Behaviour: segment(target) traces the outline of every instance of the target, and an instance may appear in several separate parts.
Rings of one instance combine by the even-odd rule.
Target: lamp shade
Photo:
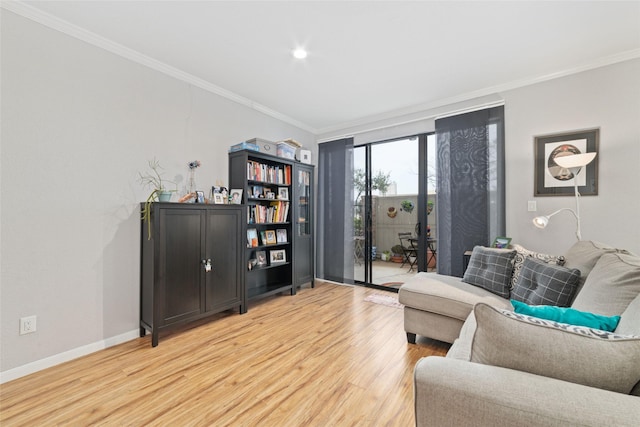
[[[540,217],[536,217],[533,219],[533,223],[536,227],[540,228],[544,228],[548,225],[549,219],[549,217],[547,216],[538,216]]]
[[[574,168],[579,168],[585,166],[593,161],[597,153],[593,152],[588,153],[576,154],[571,155],[555,157],[554,161],[561,167],[569,169]]]

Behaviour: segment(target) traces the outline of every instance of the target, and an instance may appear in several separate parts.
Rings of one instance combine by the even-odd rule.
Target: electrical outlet
[[[529,212],[533,212],[537,211],[537,202],[535,201],[528,201],[528,210]]]
[[[35,315],[31,316],[20,318],[20,335],[22,335],[36,332],[36,321],[37,317]]]

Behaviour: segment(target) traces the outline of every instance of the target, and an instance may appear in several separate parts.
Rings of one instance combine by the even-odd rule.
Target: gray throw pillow
[[[471,348],[471,362],[479,363],[507,368],[626,394],[630,393],[634,386],[640,379],[640,337],[625,336],[593,329],[554,322],[495,308],[483,303],[478,303],[474,309],[477,326]]]
[[[489,248],[480,246],[476,246],[473,250],[467,269],[462,279],[463,282],[483,288],[497,295],[508,299],[510,295],[510,281],[513,270],[513,261],[516,253],[514,250]]]
[[[559,256],[546,254],[537,252],[527,249],[520,245],[514,243],[513,248],[517,251],[514,260],[514,268],[511,280],[511,290],[514,287],[520,275],[524,262],[527,257],[531,257],[549,264],[564,265],[565,261],[564,256]]]
[[[564,307],[569,306],[579,283],[580,277],[580,271],[576,269],[569,269],[559,266],[545,263],[529,257],[524,261],[519,278],[511,292],[511,298],[518,301],[531,305],[550,305]]]

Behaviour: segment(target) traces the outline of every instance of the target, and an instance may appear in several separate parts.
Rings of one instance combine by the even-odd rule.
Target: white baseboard
[[[80,347],[21,366],[6,371],[0,372],[0,384],[40,371],[45,369],[104,349],[110,347],[135,339],[139,337],[139,328],[132,331]]]

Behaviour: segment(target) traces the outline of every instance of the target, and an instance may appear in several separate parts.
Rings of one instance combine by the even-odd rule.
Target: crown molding
[[[312,127],[293,118],[252,100],[213,84],[207,81],[134,50],[63,20],[24,3],[12,0],[0,0],[0,7],[65,34],[155,70],[220,96],[274,118],[309,132],[315,135],[318,131]]]
[[[336,125],[318,129],[252,100],[213,84],[200,78],[138,52],[44,12],[36,8],[14,0],[0,0],[0,7],[51,28],[130,60],[215,94],[311,133],[317,136],[366,125],[420,113],[458,103],[563,77],[629,60],[640,58],[640,48],[597,59],[571,68],[540,76],[532,76],[506,83],[485,88],[451,97],[370,116]]]
[[[640,48],[600,58],[580,65],[556,72],[540,76],[532,76],[506,83],[489,87],[443,99],[436,100],[432,102],[386,112],[378,115],[370,116],[364,118],[316,130],[318,135],[335,132],[372,123],[423,112],[427,113],[431,110],[490,95],[531,85],[583,72],[626,61],[640,58]],[[426,119],[436,117],[430,114],[426,114],[420,119]]]

